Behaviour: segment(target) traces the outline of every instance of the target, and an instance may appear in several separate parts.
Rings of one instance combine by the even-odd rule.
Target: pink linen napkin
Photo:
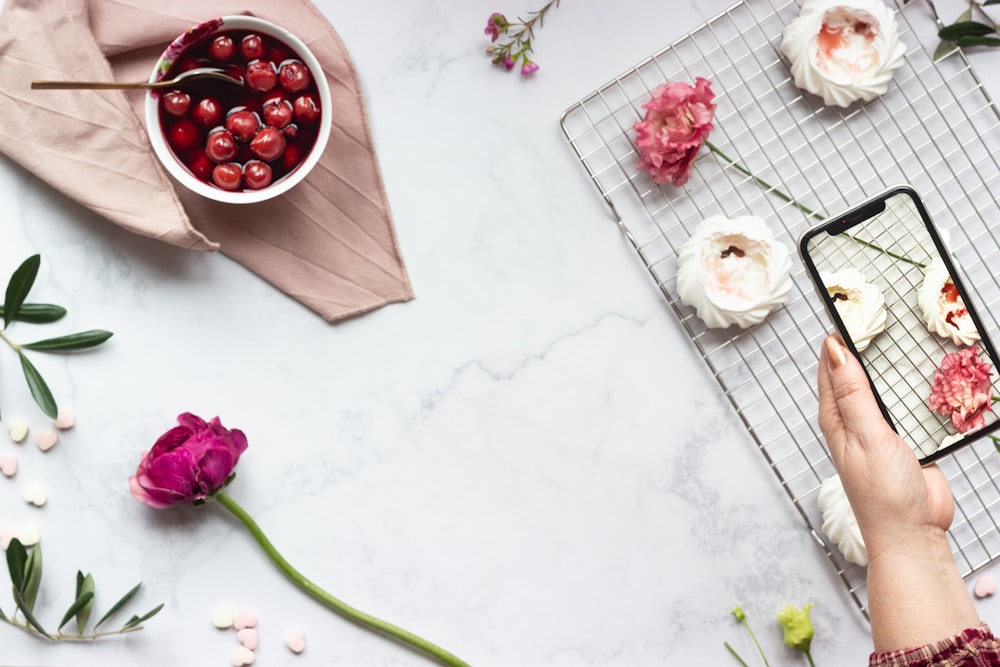
[[[174,0],[156,3],[140,0],[4,0],[0,22],[0,151],[74,200],[129,230],[187,248],[222,251],[332,322],[386,305],[414,298],[397,245],[390,212],[370,133],[357,73],[337,33],[308,0]],[[191,27],[213,17],[247,13],[284,26],[303,40],[322,64],[331,89],[333,128],[323,157],[304,182],[279,198],[258,204],[230,205],[205,200],[172,180],[153,154],[143,123],[143,91],[33,91],[28,86],[35,79],[140,81],[147,79],[158,56],[170,41]]]

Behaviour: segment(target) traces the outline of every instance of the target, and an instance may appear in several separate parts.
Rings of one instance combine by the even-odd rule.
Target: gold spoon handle
[[[154,89],[166,87],[174,84],[174,81],[163,81],[151,83],[147,82],[126,83],[116,82],[93,82],[71,81],[55,81],[37,80],[31,82],[30,89],[43,90],[95,89]]]

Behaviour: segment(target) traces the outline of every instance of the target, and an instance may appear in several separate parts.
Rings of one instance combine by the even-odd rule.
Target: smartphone
[[[853,354],[861,361],[885,419],[911,447],[922,464],[927,464],[999,428],[1000,421],[991,408],[997,392],[998,357],[951,256],[915,190],[907,186],[897,186],[805,232],[799,240],[799,252],[832,321]],[[965,370],[971,393],[958,393],[951,381],[959,370]]]

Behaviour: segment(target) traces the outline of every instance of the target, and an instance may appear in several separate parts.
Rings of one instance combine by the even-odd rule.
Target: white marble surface
[[[0,453],[17,452],[21,468],[13,479],[0,478],[0,526],[34,522],[41,526],[46,568],[38,614],[54,626],[70,600],[76,568],[92,572],[98,584],[98,611],[142,579],[136,612],[165,601],[165,610],[140,633],[93,643],[52,645],[0,624],[0,665],[227,665],[237,639],[210,626],[211,614],[223,603],[253,609],[261,620],[257,665],[423,665],[426,659],[330,614],[284,581],[245,531],[218,507],[154,511],[131,499],[126,484],[142,453],[186,409],[245,430],[251,440],[232,491],[294,565],[348,602],[439,643],[476,666],[736,665],[722,645],[728,639],[755,665],[752,645],[728,613],[735,603],[744,606],[774,665],[805,663],[782,645],[774,614],[784,604],[813,602],[817,665],[863,664],[870,648],[869,628],[595,193],[561,134],[557,118],[574,100],[723,9],[730,1],[566,0],[537,34],[536,55],[542,69],[531,81],[489,66],[482,29],[490,12],[525,13],[535,4],[505,1],[346,3],[318,2],[342,36],[360,72],[399,239],[418,299],[332,326],[221,255],[196,254],[128,234],[64,198],[6,159],[0,159],[0,274],[5,278],[28,254],[41,253],[44,265],[31,299],[64,304],[70,315],[45,331],[109,328],[116,336],[93,354],[34,358],[61,402],[76,409],[78,423],[48,455],[0,436]],[[0,348],[0,400],[5,417],[21,416],[37,429],[47,422],[30,400],[13,353]],[[993,97],[1000,97],[997,51],[972,56]],[[307,653],[295,658],[281,643],[285,629],[296,624],[307,631]],[[34,479],[46,484],[50,502],[41,510],[23,503],[21,489]],[[1000,625],[1000,603],[979,603],[984,619]],[[962,9],[955,3],[938,7],[946,17]]]

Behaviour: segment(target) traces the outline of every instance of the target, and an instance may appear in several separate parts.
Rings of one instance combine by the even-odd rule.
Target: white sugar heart
[[[257,617],[253,612],[245,610],[241,610],[236,612],[233,619],[233,626],[238,630],[255,627],[257,623]]]
[[[11,477],[17,472],[17,457],[12,454],[10,455],[0,455],[0,472],[7,477]]]
[[[13,530],[6,528],[0,528],[0,546],[5,550],[7,549],[11,540],[12,539],[17,536]]]
[[[40,540],[40,532],[38,526],[32,523],[22,527],[17,536],[23,546],[28,547],[33,546],[38,544]]]
[[[974,595],[980,599],[991,596],[997,592],[997,583],[990,575],[983,575],[978,578],[974,585]]]
[[[289,650],[297,654],[302,653],[305,647],[304,631],[300,628],[295,628],[288,631],[285,636],[285,643]]]
[[[255,655],[253,651],[243,646],[237,646],[234,650],[231,657],[231,662],[234,667],[242,667],[253,664],[255,660]]]
[[[258,644],[259,638],[258,631],[254,628],[242,628],[237,633],[237,637],[242,646],[252,651],[256,649]]]
[[[232,627],[233,623],[233,611],[231,607],[223,606],[216,610],[212,617],[212,622],[213,626],[219,629],[228,629]]]
[[[28,431],[28,424],[23,419],[11,418],[6,421],[6,425],[9,432],[10,436],[15,443],[20,443],[26,438]]]
[[[55,431],[47,430],[41,430],[36,432],[34,438],[36,444],[41,451],[46,452],[50,450],[58,441],[58,435]]]
[[[75,424],[75,416],[73,410],[69,408],[64,407],[59,409],[56,419],[54,421],[54,426],[60,430],[64,430],[72,428]]]
[[[47,496],[44,488],[40,483],[34,482],[25,485],[22,491],[22,495],[25,501],[32,505],[39,507],[44,506],[47,500]]]

